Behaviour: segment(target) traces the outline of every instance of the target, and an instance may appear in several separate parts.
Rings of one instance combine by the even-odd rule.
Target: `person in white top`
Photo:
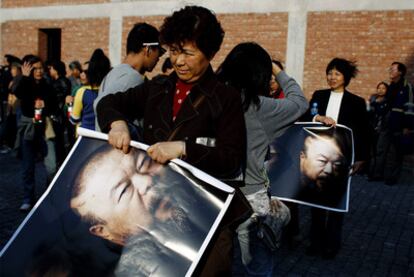
[[[346,90],[352,78],[356,77],[358,70],[355,63],[341,58],[334,58],[328,65],[326,69],[326,76],[329,89],[315,91],[310,101],[310,108],[303,119],[316,122],[320,122],[326,125],[334,126],[338,123],[346,126],[352,129],[354,138],[355,162],[352,168],[352,173],[360,172],[369,158],[370,138],[373,134],[368,115],[364,99]],[[334,258],[340,249],[341,243],[341,233],[343,218],[343,214],[336,212],[328,212],[322,209],[312,208],[311,243],[307,253],[311,255],[320,254],[326,258]]]

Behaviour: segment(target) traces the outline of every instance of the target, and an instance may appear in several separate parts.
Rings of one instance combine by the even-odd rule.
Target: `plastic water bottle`
[[[34,123],[42,123],[42,108],[36,108],[34,111]]]
[[[318,104],[317,102],[313,102],[312,105],[310,112],[312,116],[314,116],[318,114]]]
[[[73,108],[73,104],[71,103],[69,103],[67,107],[67,118],[69,119],[72,114]]]

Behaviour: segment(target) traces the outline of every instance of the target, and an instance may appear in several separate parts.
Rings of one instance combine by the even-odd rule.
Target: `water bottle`
[[[69,103],[67,109],[67,118],[70,119],[73,109],[73,103]]]
[[[34,123],[42,123],[42,108],[35,108],[34,113]]]
[[[313,102],[312,105],[310,112],[312,116],[314,116],[318,114],[318,104],[317,102]]]

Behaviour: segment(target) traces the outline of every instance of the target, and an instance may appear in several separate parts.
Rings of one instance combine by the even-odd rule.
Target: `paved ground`
[[[303,238],[296,248],[290,250],[286,245],[282,245],[276,256],[277,265],[275,275],[282,276],[414,276],[414,162],[405,162],[402,178],[398,184],[390,187],[378,182],[368,182],[361,176],[354,177],[351,189],[351,195],[350,212],[346,215],[343,230],[343,246],[337,257],[333,260],[325,260],[319,257],[310,257],[305,255],[305,250],[308,243],[306,236],[309,226],[310,213],[308,208],[304,207],[300,208],[301,220],[301,234]],[[10,155],[0,155],[0,249],[4,246],[25,216],[18,210],[22,197],[22,189],[19,184],[19,162]],[[39,194],[46,188],[38,186],[37,193]],[[40,176],[39,181],[45,177]]]

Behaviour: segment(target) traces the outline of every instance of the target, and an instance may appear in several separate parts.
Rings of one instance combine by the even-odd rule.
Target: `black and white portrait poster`
[[[284,200],[335,211],[347,212],[349,207],[350,181],[351,183],[350,171],[354,160],[353,139],[352,130],[340,124],[335,127],[324,126],[318,123],[296,123],[291,127],[271,145],[270,158],[267,163],[272,195]]]
[[[157,164],[146,155],[147,146],[132,141],[130,153],[125,154],[109,145],[105,134],[79,129],[80,137],[47,190],[0,253],[0,276],[190,276],[194,271],[233,197],[234,189],[180,160],[174,160],[166,165]]]

